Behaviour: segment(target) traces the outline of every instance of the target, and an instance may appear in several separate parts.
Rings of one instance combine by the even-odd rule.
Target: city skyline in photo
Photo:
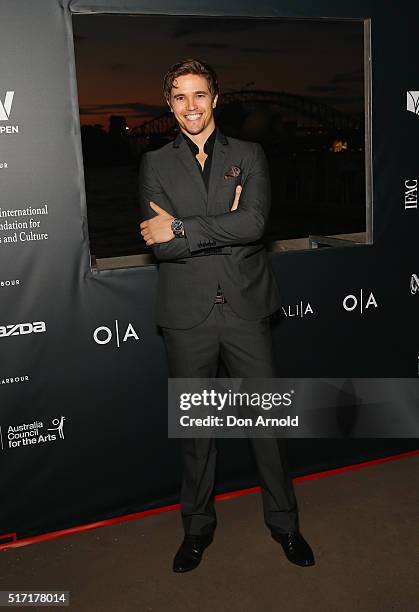
[[[261,91],[284,92],[304,97],[310,97],[339,111],[352,114],[362,114],[364,110],[364,65],[363,24],[361,20],[229,18],[134,15],[73,15],[73,22],[77,79],[81,125],[101,124],[107,130],[111,114],[124,116],[131,129],[165,113],[169,109],[163,98],[162,87],[163,76],[170,66],[181,58],[196,58],[210,63],[217,72],[221,93],[235,91]]]

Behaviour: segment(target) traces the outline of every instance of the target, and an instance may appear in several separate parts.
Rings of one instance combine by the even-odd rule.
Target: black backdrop
[[[405,208],[405,182],[418,178],[419,116],[406,111],[406,92],[419,90],[419,8],[409,1],[398,8],[393,2],[380,0],[344,1],[319,0],[314,7],[310,0],[257,1],[214,1],[133,1],[3,0],[0,6],[0,97],[4,110],[0,125],[0,251],[1,487],[5,495],[1,508],[0,534],[16,533],[19,538],[154,507],[177,501],[180,472],[178,441],[167,439],[166,396],[167,372],[163,345],[154,325],[153,312],[157,273],[156,267],[91,272],[90,266],[71,22],[71,13],[104,12],[303,17],[372,17],[373,245],[271,255],[285,305],[310,304],[313,314],[285,318],[274,330],[282,376],[417,377],[419,342],[416,316],[419,294],[409,291],[411,275],[419,272],[417,241],[419,212],[416,207]],[[294,476],[417,448],[417,439],[293,440],[288,441]],[[244,440],[219,441],[218,493],[255,484],[254,466]],[[348,313],[341,302],[350,293],[358,298],[358,306]],[[40,240],[28,240],[31,231],[49,235]],[[364,308],[372,291],[376,305]],[[6,101],[6,91],[14,91],[12,103]]]

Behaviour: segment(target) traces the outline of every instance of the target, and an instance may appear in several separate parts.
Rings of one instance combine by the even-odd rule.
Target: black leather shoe
[[[282,533],[275,531],[271,531],[271,534],[274,540],[280,543],[288,560],[293,563],[300,566],[305,567],[311,566],[315,564],[314,556],[310,546],[303,537],[301,533],[298,531],[290,533]]]
[[[178,573],[190,571],[196,568],[199,564],[202,558],[202,555],[206,547],[207,547],[213,542],[213,533],[200,535],[194,535],[186,534],[182,543],[174,558],[173,567],[173,571]]]

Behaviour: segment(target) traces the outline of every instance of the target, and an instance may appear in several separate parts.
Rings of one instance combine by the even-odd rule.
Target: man
[[[224,136],[215,125],[213,111],[218,101],[218,83],[213,68],[198,60],[185,60],[173,65],[164,77],[164,96],[179,125],[179,133],[173,142],[143,156],[140,171],[140,190],[143,221],[140,225],[142,236],[159,261],[159,277],[157,301],[157,323],[162,329],[168,356],[170,376],[180,378],[215,377],[219,358],[223,360],[231,377],[276,377],[269,316],[280,308],[279,294],[262,240],[270,208],[270,183],[266,160],[261,145]],[[183,475],[180,501],[185,537],[175,557],[173,567],[175,572],[191,571],[200,563],[203,551],[212,541],[217,520],[212,497],[216,462],[215,439],[182,439]],[[279,439],[251,438],[251,443],[260,475],[265,521],[274,539],[281,544],[288,559],[295,564],[306,566],[314,564],[313,552],[299,531],[296,499]]]

